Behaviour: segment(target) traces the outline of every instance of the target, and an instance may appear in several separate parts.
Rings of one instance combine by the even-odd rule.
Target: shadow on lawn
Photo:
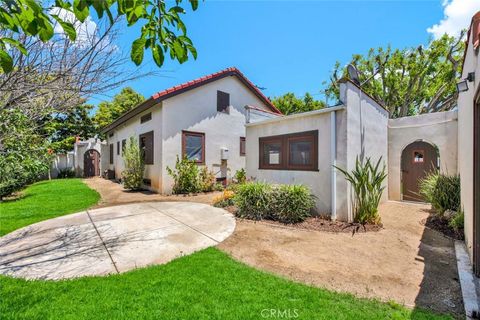
[[[454,240],[444,235],[439,232],[426,227],[423,232],[416,260],[424,264],[423,279],[420,285],[420,289],[415,301],[415,306],[441,313],[449,313],[458,318],[464,318],[464,307],[458,275],[454,244]]]

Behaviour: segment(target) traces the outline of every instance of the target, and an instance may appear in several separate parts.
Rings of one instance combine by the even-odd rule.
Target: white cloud
[[[90,44],[95,36],[95,32],[97,28],[97,24],[88,16],[83,23],[77,20],[73,13],[64,9],[58,8],[53,8],[49,13],[58,15],[61,20],[72,23],[76,31],[77,35],[75,42],[78,46],[86,45]],[[54,33],[65,35],[64,31],[60,24],[56,23],[54,29]]]
[[[433,35],[436,40],[446,33],[449,35],[454,36],[458,35],[461,30],[468,28],[472,17],[476,12],[480,10],[480,0],[444,0],[442,4],[444,8],[444,18],[438,23],[427,29],[427,31]]]

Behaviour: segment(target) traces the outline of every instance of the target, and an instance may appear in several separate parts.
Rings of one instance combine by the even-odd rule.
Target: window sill
[[[260,167],[257,169],[262,170],[267,170],[284,171],[306,171],[315,172],[319,172],[319,169],[311,168],[274,168]]]

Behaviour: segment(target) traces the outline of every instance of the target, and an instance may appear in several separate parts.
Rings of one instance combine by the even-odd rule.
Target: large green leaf
[[[4,73],[6,73],[10,72],[13,68],[13,60],[9,54],[5,51],[4,50],[0,50],[0,66],[2,69]]]
[[[26,49],[20,42],[16,40],[11,38],[6,38],[0,38],[0,42],[8,43],[9,44],[17,48],[22,54],[27,55],[28,53]]]
[[[64,31],[68,36],[71,41],[75,41],[76,37],[76,31],[73,25],[69,22],[64,21],[57,15],[52,15],[52,16],[61,26]]]
[[[53,27],[50,22],[46,17],[41,16],[36,20],[38,23],[38,35],[40,39],[44,42],[48,41],[49,40],[53,37],[54,32]]]
[[[73,7],[73,11],[75,15],[75,16],[79,21],[84,22],[89,15],[89,8],[87,5],[85,0],[74,0]]]
[[[146,39],[142,38],[138,38],[132,43],[131,52],[131,58],[133,62],[137,65],[140,65],[143,60],[145,44],[146,44]]]
[[[158,45],[157,45],[152,48],[152,53],[154,61],[157,65],[157,66],[161,67],[163,65],[164,59],[164,54],[162,48]]]

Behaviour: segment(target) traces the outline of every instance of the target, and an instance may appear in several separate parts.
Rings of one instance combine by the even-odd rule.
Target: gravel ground
[[[422,220],[427,218],[429,214],[427,205],[422,205],[397,202],[388,202],[380,206],[380,212],[384,228],[376,232],[358,233],[337,233],[298,229],[273,224],[269,222],[256,222],[238,219],[235,233],[218,247],[237,259],[255,267],[285,276],[294,280],[338,291],[349,292],[363,297],[376,298],[387,301],[392,300],[410,307],[421,307],[444,313],[450,313],[458,317],[463,316],[463,306],[457,272],[456,262],[453,240],[421,224]]]
[[[163,195],[147,191],[136,192],[132,192],[124,189],[122,185],[113,181],[97,177],[82,180],[90,187],[100,193],[101,197],[101,202],[95,207],[102,207],[120,204],[151,201],[183,201],[210,204],[215,196],[221,194],[221,192],[200,193],[195,195]]]

